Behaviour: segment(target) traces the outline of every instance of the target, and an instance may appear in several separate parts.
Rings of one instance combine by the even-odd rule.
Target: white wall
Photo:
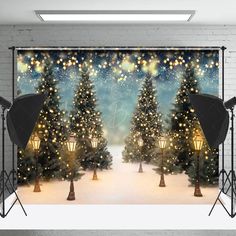
[[[147,26],[143,25],[85,25],[78,26],[74,25],[47,25],[42,23],[42,25],[12,26],[0,26],[0,96],[11,99],[12,66],[11,55],[11,51],[7,49],[10,46],[226,46],[225,83],[225,100],[236,94],[236,26],[177,26],[165,25],[167,26],[151,25]],[[7,148],[6,152],[7,160],[7,165],[11,167],[11,146],[7,137]],[[229,168],[229,142],[226,140],[226,164]]]

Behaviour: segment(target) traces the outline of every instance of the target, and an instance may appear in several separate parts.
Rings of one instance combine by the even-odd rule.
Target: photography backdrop
[[[77,173],[79,168],[90,169],[94,158],[98,158],[99,166],[102,169],[112,168],[112,159],[116,158],[109,153],[109,147],[116,145],[120,146],[124,162],[136,162],[142,158],[145,162],[154,164],[158,173],[160,164],[160,151],[156,146],[156,139],[161,135],[165,135],[169,141],[164,164],[166,174],[187,173],[190,183],[194,183],[195,171],[194,153],[192,143],[192,138],[200,129],[198,122],[188,100],[188,93],[206,93],[218,96],[219,86],[219,59],[218,50],[177,50],[108,48],[104,49],[86,48],[87,49],[66,50],[62,49],[54,50],[17,50],[17,91],[18,95],[36,92],[47,92],[48,98],[35,129],[41,136],[40,161],[40,169],[42,178],[49,179],[53,178],[66,179],[71,175],[72,171],[67,168],[67,157],[64,144],[70,134],[75,132],[80,148],[72,170]],[[218,150],[210,150],[205,142],[201,155],[201,182],[206,185],[217,185],[218,165]],[[18,149],[18,180],[20,184],[30,183],[35,176],[35,160],[31,145],[24,151]],[[95,136],[99,138],[99,144],[95,154],[88,143]],[[144,141],[143,151],[137,146],[137,140],[141,136]]]

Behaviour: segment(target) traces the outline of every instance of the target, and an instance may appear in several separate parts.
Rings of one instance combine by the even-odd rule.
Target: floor
[[[189,184],[187,175],[183,174],[165,176],[166,187],[162,188],[158,187],[160,176],[153,171],[154,166],[150,165],[143,165],[144,173],[138,173],[138,164],[122,163],[122,159],[121,155],[122,147],[115,146],[108,148],[113,156],[113,163],[112,170],[100,171],[98,173],[99,180],[95,181],[91,180],[93,172],[85,172],[85,174],[80,180],[75,182],[76,201],[68,201],[66,200],[69,190],[69,181],[63,181],[41,182],[41,188],[42,192],[38,193],[33,193],[33,186],[18,187],[18,192],[24,204],[210,204],[214,202],[217,194],[218,188],[206,187],[208,188],[201,188],[203,196],[199,198],[193,196],[194,188]]]
[[[181,230],[235,230],[236,228],[235,217],[233,220],[227,215],[222,206],[218,204],[215,208],[211,216],[207,216],[212,206],[213,205],[203,205],[24,205],[28,216],[26,217],[23,213],[19,205],[14,206],[8,216],[2,220],[0,217],[0,229],[27,229],[42,230],[40,229],[59,230],[115,230],[119,229],[126,230],[136,230],[140,229],[145,230]],[[226,201],[226,205],[228,208],[228,204]]]
[[[65,201],[69,190],[69,182],[42,183],[42,193],[32,193],[33,186],[21,188],[19,188],[18,193],[23,203],[28,216],[26,217],[19,205],[15,205],[7,217],[3,219],[0,218],[0,229],[31,229],[39,230],[44,229],[59,230],[76,230],[80,229],[87,230],[134,230],[140,229],[145,230],[174,230],[178,229],[193,230],[235,230],[236,226],[235,219],[231,219],[226,213],[221,205],[216,206],[211,216],[208,215],[217,194],[217,188],[202,188],[203,197],[199,198],[193,197],[193,187],[189,187],[186,176],[182,175],[174,176],[166,176],[166,180],[167,188],[158,188],[159,176],[154,173],[151,166],[144,165],[144,173],[140,174],[136,172],[138,167],[136,164],[128,164],[122,163],[120,158],[114,158],[114,170],[99,172],[99,181],[91,181],[92,173],[87,173],[80,181],[76,182],[76,201],[72,202]],[[229,198],[223,195],[222,199],[226,207],[229,207]],[[15,197],[11,196],[7,199],[7,208]],[[110,150],[114,154],[118,154],[118,146]],[[170,232],[165,235],[175,235]],[[128,203],[126,204],[112,204],[114,203]],[[98,234],[94,231],[94,236]],[[39,235],[39,231],[35,235]],[[106,235],[102,233],[99,235]]]

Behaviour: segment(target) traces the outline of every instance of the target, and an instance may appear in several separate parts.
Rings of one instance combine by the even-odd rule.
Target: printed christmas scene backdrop
[[[42,110],[34,131],[38,134],[41,140],[38,159],[40,176],[42,180],[80,178],[82,172],[96,167],[104,170],[113,168],[112,163],[116,157],[110,151],[110,147],[118,145],[123,162],[139,162],[148,163],[155,166],[154,175],[161,172],[161,151],[157,144],[160,137],[164,136],[167,140],[167,145],[165,149],[165,157],[162,163],[165,174],[172,174],[185,173],[190,184],[195,182],[195,159],[193,144],[193,138],[195,134],[201,131],[198,121],[189,101],[188,93],[206,93],[218,96],[219,86],[219,64],[218,51],[208,50],[157,50],[145,49],[92,49],[70,50],[19,50],[17,57],[17,89],[18,95],[30,93],[47,93],[47,99]],[[200,159],[200,179],[202,185],[215,185],[218,181],[218,150],[210,150],[205,141]],[[18,150],[18,184],[30,184],[35,178],[35,158],[30,142],[25,150]],[[75,158],[71,160],[68,156],[66,142],[71,134],[75,135],[77,145]],[[95,138],[98,144],[95,148],[91,145]]]

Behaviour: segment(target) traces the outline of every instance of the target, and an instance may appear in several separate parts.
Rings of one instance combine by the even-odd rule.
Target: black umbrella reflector
[[[44,94],[28,94],[19,97],[14,100],[13,104],[7,114],[7,125],[9,134],[11,141],[17,145],[22,148],[25,148],[31,135],[38,117],[41,110],[46,97]]]
[[[212,148],[215,148],[225,140],[228,131],[229,121],[229,115],[221,99],[215,96],[206,94],[199,95],[193,94],[189,94],[190,101],[194,109],[204,134],[209,146]]]

